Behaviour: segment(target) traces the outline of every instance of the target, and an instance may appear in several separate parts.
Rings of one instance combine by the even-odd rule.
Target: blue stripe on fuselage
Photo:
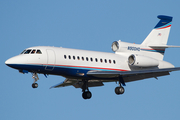
[[[65,76],[77,77],[81,77],[81,78],[83,77],[90,78],[85,74],[89,71],[93,70],[108,71],[113,71],[106,68],[108,69],[102,68],[91,68],[85,67],[81,66],[83,67],[78,66],[80,67],[70,66],[63,66],[59,65],[55,66],[51,65],[45,65],[31,64],[11,64],[7,65],[9,66],[16,69],[21,70],[26,70],[30,72],[34,72],[46,74],[60,75]],[[84,73],[84,76],[81,76],[77,73]],[[47,71],[46,67],[48,66],[49,69]],[[116,70],[112,70],[114,71]]]

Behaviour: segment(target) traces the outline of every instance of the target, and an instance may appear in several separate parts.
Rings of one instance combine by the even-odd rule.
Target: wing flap
[[[83,84],[84,83],[80,80],[76,79],[67,79],[69,78],[66,79],[62,82],[53,86],[50,87],[50,89],[53,88],[64,87],[73,85],[71,86],[74,86],[76,88],[81,88]],[[88,83],[88,87],[104,86],[102,85],[104,85],[102,81],[100,80],[89,80]]]
[[[70,86],[76,83],[77,83],[77,81],[68,79],[65,79],[64,81],[60,83],[50,87],[50,89],[53,88],[63,87]]]
[[[88,87],[95,87],[100,86],[104,86],[103,82],[100,81],[102,80],[89,80],[88,83]],[[83,84],[83,82],[77,82],[79,83],[75,83],[73,86],[76,88],[82,88]]]

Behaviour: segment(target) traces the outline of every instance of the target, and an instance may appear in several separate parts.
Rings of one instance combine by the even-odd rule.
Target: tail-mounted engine
[[[128,59],[128,63],[130,66],[141,67],[155,67],[159,65],[159,61],[153,58],[149,57],[136,54],[133,54],[129,56]]]
[[[119,47],[119,42],[118,41],[114,41],[111,46],[111,48],[115,53],[118,49],[119,51],[120,45]]]
[[[111,46],[111,49],[115,52],[128,52],[132,51],[135,52],[140,51],[140,48],[138,44],[134,44],[126,42],[122,42],[121,40],[117,41],[114,41]]]

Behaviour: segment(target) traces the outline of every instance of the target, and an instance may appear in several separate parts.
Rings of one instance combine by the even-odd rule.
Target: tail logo
[[[158,36],[161,36],[163,34],[159,33]]]

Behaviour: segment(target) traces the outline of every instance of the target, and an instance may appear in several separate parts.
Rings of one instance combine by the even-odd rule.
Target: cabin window
[[[116,62],[117,61],[113,60],[113,63],[116,64]]]
[[[80,58],[81,57],[77,56],[77,59],[80,60]]]
[[[30,54],[28,53],[34,54],[36,50],[34,48],[33,50],[29,49],[28,50],[24,50],[21,54]],[[93,58],[91,57],[92,58],[84,57],[86,58],[82,57],[81,58],[83,62],[85,58],[87,62],[88,61],[91,60],[89,61],[93,62]],[[115,65],[116,63],[116,61],[114,60],[108,59],[110,60],[104,59],[104,62],[107,63],[108,63],[108,60],[111,65],[112,61]],[[101,58],[100,57],[100,62],[103,63],[103,59]],[[72,56],[72,57],[75,61],[76,57],[76,56]],[[77,60],[80,60],[80,58],[81,57],[77,56]],[[69,60],[70,58],[71,60],[71,55],[68,55]],[[67,56],[65,55],[64,54],[64,58],[67,59]],[[95,58],[95,61],[98,62],[98,60],[99,59]],[[39,49],[40,53],[41,53],[41,52]],[[38,51],[37,49],[37,51],[36,54]]]
[[[90,58],[91,62],[93,61],[93,58]]]
[[[106,64],[107,62],[106,58],[105,60],[104,60]]]
[[[84,57],[82,57],[83,62],[84,61]]]
[[[71,56],[69,54],[69,59],[71,59]]]
[[[25,54],[29,54],[31,51],[31,49],[29,49],[25,52],[23,53]]]
[[[111,63],[111,60],[109,60],[109,63]]]

